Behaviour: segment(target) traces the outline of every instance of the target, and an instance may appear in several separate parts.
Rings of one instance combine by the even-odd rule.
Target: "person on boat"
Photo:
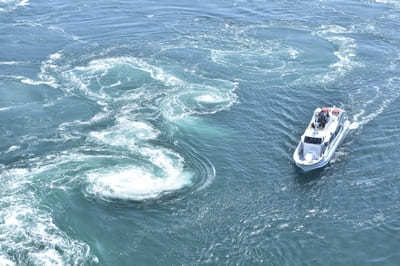
[[[324,128],[329,119],[329,112],[328,112],[324,110],[323,110],[318,113],[318,121],[321,126],[321,128]]]

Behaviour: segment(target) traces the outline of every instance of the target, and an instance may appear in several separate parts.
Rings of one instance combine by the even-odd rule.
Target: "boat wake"
[[[376,86],[369,88],[358,89],[355,94],[351,95],[351,104],[354,109],[360,110],[354,114],[352,119],[353,123],[351,124],[350,129],[357,129],[362,127],[367,124],[385,111],[400,95],[398,88],[400,87],[400,78],[390,78],[382,87]]]

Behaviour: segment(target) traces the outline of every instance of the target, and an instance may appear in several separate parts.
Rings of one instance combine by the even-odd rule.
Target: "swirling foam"
[[[352,70],[356,67],[360,67],[363,65],[361,63],[355,60],[356,54],[356,48],[357,46],[355,40],[351,38],[344,35],[350,32],[346,28],[336,25],[322,25],[318,31],[312,33],[334,44],[339,48],[333,54],[338,58],[337,62],[330,65],[331,71],[318,77],[319,80],[325,83],[330,82]]]
[[[142,200],[156,198],[164,194],[181,189],[186,186],[191,185],[191,173],[184,171],[184,160],[179,155],[168,150],[156,149],[148,147],[141,149],[142,154],[148,157],[148,159],[153,165],[153,167],[143,166],[114,167],[109,169],[96,170],[88,174],[88,179],[89,185],[86,190],[91,194],[95,194],[103,198],[133,200]]]
[[[175,121],[193,114],[198,115],[209,114],[228,109],[237,101],[237,97],[234,91],[239,84],[233,82],[217,80],[205,80],[206,83],[213,83],[219,86],[199,84],[188,82],[169,73],[162,68],[148,63],[141,59],[130,57],[117,57],[89,61],[87,66],[80,66],[63,73],[63,77],[82,92],[93,99],[101,102],[108,101],[115,101],[116,97],[127,98],[126,92],[123,96],[113,94],[113,90],[109,88],[126,84],[130,84],[129,77],[120,77],[120,80],[109,79],[109,73],[118,69],[125,67],[130,71],[137,70],[148,74],[152,79],[163,83],[167,90],[166,95],[162,101],[162,114],[169,120]],[[214,107],[210,105],[206,106],[198,104],[208,98],[213,99]],[[140,93],[147,98],[158,97],[158,93],[150,94],[146,91],[141,90]],[[140,77],[140,79],[145,79],[145,77]]]
[[[22,265],[65,265],[80,264],[97,261],[97,259],[91,255],[89,246],[85,243],[70,238],[54,224],[51,214],[40,207],[40,202],[37,198],[33,189],[36,175],[42,170],[40,168],[29,171],[21,168],[17,168],[8,170],[2,169],[1,180],[1,197],[0,206],[2,210],[0,214],[0,242],[3,251],[7,253],[7,257],[0,257],[0,262],[4,265],[14,265],[13,261]]]
[[[94,162],[84,174],[86,181],[85,195],[90,197],[94,196],[105,200],[110,199],[141,200],[156,198],[193,185],[194,180],[200,179],[202,188],[215,173],[213,166],[208,162],[202,162],[199,156],[194,159],[195,169],[188,168],[183,156],[173,149],[154,144],[161,134],[153,122],[154,118],[162,117],[164,121],[176,121],[187,116],[208,114],[228,109],[236,100],[235,90],[238,84],[223,80],[211,79],[196,75],[195,81],[201,80],[201,84],[191,82],[167,71],[160,65],[154,65],[143,59],[124,56],[90,60],[84,64],[76,64],[61,63],[65,58],[62,52],[56,52],[43,62],[39,76],[47,83],[64,90],[66,95],[76,95],[96,101],[114,124],[106,128],[93,130],[87,134],[90,145],[99,146],[113,153],[119,153],[124,159],[118,160],[118,155],[113,155],[113,162],[102,167]],[[61,124],[58,129],[64,133],[74,127],[91,126],[91,122],[75,121]]]
[[[86,192],[105,198],[135,200],[141,200],[155,198],[172,191],[180,189],[191,184],[191,173],[184,170],[184,159],[178,154],[165,148],[148,146],[145,141],[157,138],[160,132],[149,124],[145,122],[137,121],[132,121],[125,117],[119,117],[115,125],[107,130],[91,132],[90,135],[98,141],[109,145],[127,148],[136,154],[139,159],[135,166],[116,166],[104,169],[97,169],[87,174],[89,184]]]
[[[137,141],[142,141],[146,140],[155,139],[160,133],[157,129],[153,128],[150,124],[140,121],[133,121],[125,117],[118,117],[115,125],[109,129],[102,131],[94,131],[90,133],[90,136],[96,139],[101,142],[116,146],[127,147],[134,150],[137,146]]]
[[[233,104],[237,102],[237,97],[234,91],[239,83],[230,83],[228,86],[232,86],[232,88],[223,90],[224,86],[227,87],[228,84],[221,84],[220,90],[206,85],[201,86],[193,85],[186,90],[176,92],[176,93],[168,95],[162,102],[162,113],[169,121],[176,121],[191,115],[198,115],[213,114],[217,112],[229,109]]]

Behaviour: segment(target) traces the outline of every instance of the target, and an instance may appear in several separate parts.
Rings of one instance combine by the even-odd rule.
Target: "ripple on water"
[[[202,83],[194,83],[186,77],[175,74],[160,65],[155,65],[144,59],[125,56],[89,60],[85,63],[59,63],[66,60],[65,54],[61,51],[52,55],[43,63],[40,76],[44,81],[50,82],[63,89],[66,95],[74,95],[94,101],[101,105],[113,122],[104,127],[93,129],[89,133],[81,132],[87,135],[90,145],[99,145],[114,154],[114,158],[118,158],[117,152],[132,159],[129,164],[121,162],[99,167],[96,162],[84,174],[87,184],[84,194],[90,197],[98,197],[105,200],[118,199],[139,201],[158,198],[176,191],[200,189],[209,184],[215,174],[215,169],[210,162],[192,151],[190,147],[185,148],[172,146],[162,140],[168,127],[159,128],[160,120],[167,124],[171,122],[178,123],[180,119],[193,115],[202,115],[209,114],[228,109],[236,100],[235,88],[237,84],[229,81],[205,78],[197,75],[196,80],[203,80]],[[90,129],[92,122],[65,123],[59,128],[64,132],[83,125]]]
[[[235,91],[238,84],[230,81],[204,77],[195,70],[187,71],[184,67],[164,65],[160,59],[134,57],[130,56],[107,57],[106,54],[88,56],[84,61],[70,62],[64,50],[49,56],[48,60],[43,62],[40,78],[50,84],[63,89],[66,95],[76,95],[96,102],[112,113],[116,123],[101,130],[93,130],[88,134],[88,138],[99,145],[108,145],[110,151],[115,149],[126,150],[136,159],[137,164],[129,167],[123,164],[93,169],[87,173],[88,186],[86,192],[103,197],[139,200],[158,197],[163,194],[190,186],[194,186],[193,181],[193,169],[186,169],[189,164],[181,153],[162,145],[155,145],[153,141],[160,141],[161,129],[156,128],[159,123],[155,122],[162,115],[162,121],[178,123],[181,119],[189,116],[211,114],[228,109],[238,100]],[[250,68],[259,63],[260,67],[254,71],[271,68],[262,65],[269,60],[260,60],[260,51],[268,58],[272,56],[279,61],[272,68],[279,72],[282,67],[286,69],[280,62],[300,59],[304,52],[302,48],[273,41],[268,42],[268,46],[256,38],[255,32],[263,31],[266,38],[273,33],[273,29],[252,27],[238,30],[247,37],[243,38],[236,32],[232,37],[245,47],[248,54],[238,54],[233,51],[210,50],[211,54],[210,61],[228,66],[237,62],[238,57],[249,61],[240,61],[243,66]],[[353,68],[354,44],[352,38],[341,36],[347,32],[338,26],[325,26],[313,34],[340,47],[334,54],[340,61],[330,64],[333,78]],[[215,175],[212,165],[202,162],[202,167],[211,169],[203,171],[207,175]],[[309,30],[297,34],[310,34]],[[252,52],[252,47],[258,48]],[[146,114],[140,112],[146,109]],[[178,48],[173,47],[175,53]]]

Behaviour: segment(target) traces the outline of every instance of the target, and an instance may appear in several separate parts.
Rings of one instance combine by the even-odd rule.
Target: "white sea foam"
[[[139,121],[133,121],[125,117],[118,117],[116,123],[116,125],[110,128],[103,131],[94,131],[90,133],[90,136],[104,143],[111,145],[117,146],[128,147],[134,150],[137,142],[145,140],[154,139],[161,133],[149,124],[145,122]]]
[[[203,85],[204,86],[193,84],[185,89],[187,90],[178,91],[169,95],[163,100],[162,111],[164,117],[171,121],[178,121],[188,116],[195,115],[200,115],[213,114],[220,111],[229,109],[233,104],[237,102],[237,95],[234,93],[239,83],[223,82],[218,86],[218,90],[216,87]]]
[[[89,174],[88,179],[91,184],[89,185],[88,190],[89,193],[98,195],[101,197],[108,198],[132,200],[141,200],[155,198],[165,193],[181,189],[183,187],[191,184],[190,175],[187,174],[178,170],[172,172],[174,173],[166,173],[166,176],[160,177],[155,176],[153,172],[148,169],[139,167],[128,167],[130,168],[113,169],[107,170],[103,173],[95,172]],[[179,175],[175,173],[179,171]]]
[[[347,29],[341,26],[337,25],[322,25],[319,30],[312,33],[334,44],[339,48],[333,53],[339,60],[329,66],[332,70],[325,74],[318,75],[317,79],[323,82],[330,82],[352,70],[356,67],[361,67],[362,65],[360,62],[356,61],[356,50],[357,46],[355,40],[345,35],[350,33]]]
[[[16,145],[11,145],[13,146],[10,146],[8,150],[7,149],[6,153],[12,152],[16,150],[20,149],[20,146]]]
[[[22,63],[23,62],[13,61],[2,61],[1,63],[0,61],[0,65],[18,65]]]
[[[143,157],[147,159],[153,166],[151,167],[146,163],[141,166],[131,166],[113,167],[109,169],[98,169],[88,173],[88,180],[89,184],[87,190],[91,194],[97,195],[103,198],[108,198],[134,200],[141,200],[155,198],[163,194],[180,189],[191,184],[191,173],[184,171],[183,167],[184,163],[183,158],[176,153],[166,149],[149,147],[143,147],[139,149]]]
[[[349,38],[341,37],[329,37],[328,39],[331,41],[339,44],[339,50],[335,52],[334,51],[335,56],[340,60],[329,67],[336,69],[339,72],[344,72],[350,70],[355,66],[360,65],[353,60],[355,56],[355,48],[356,46],[353,39]]]
[[[69,129],[73,128],[82,127],[88,127],[100,122],[110,117],[110,113],[106,112],[102,112],[95,115],[90,119],[87,121],[76,120],[68,122],[61,123],[58,127],[59,136],[63,138],[64,140],[68,140],[79,139],[81,136],[75,132],[75,134],[71,134],[71,132]]]
[[[109,89],[122,84],[121,80],[113,80],[111,85],[103,85],[100,78],[107,76],[109,72],[117,67],[126,65],[133,68],[143,71],[147,70],[145,63],[138,59],[127,57],[123,57],[119,58],[110,58],[94,60],[90,61],[86,66],[78,66],[72,69],[64,71],[61,74],[64,80],[71,84],[64,90],[68,93],[73,93],[75,89],[80,91],[100,104],[102,104],[106,101],[113,101],[118,100],[115,96],[108,93],[113,91]]]
[[[291,58],[292,59],[296,59],[300,52],[292,47],[289,47],[288,52]]]
[[[360,125],[360,123],[358,122],[352,122],[349,127],[350,131],[351,130],[357,129]]]
[[[169,86],[175,86],[185,84],[182,80],[173,75],[166,72],[160,67],[154,66],[148,63],[141,59],[133,57],[113,57],[115,58],[110,58],[95,60],[91,61],[88,66],[82,67],[77,67],[76,70],[88,72],[99,71],[107,71],[112,68],[117,66],[126,64],[130,66],[149,73],[151,77],[164,83]]]
[[[246,71],[265,72],[281,72],[282,70],[287,68],[287,61],[295,60],[302,52],[299,48],[277,39],[270,39],[268,40],[255,37],[254,32],[260,31],[263,32],[270,31],[274,27],[270,25],[264,25],[238,26],[229,25],[225,24],[225,27],[237,44],[234,48],[230,48],[222,50],[214,48],[210,49],[210,59],[215,63],[234,68],[246,69]],[[285,64],[285,67],[280,67]]]
[[[85,261],[90,249],[86,244],[71,239],[56,226],[48,214],[24,202],[26,199],[16,200],[15,197],[11,199],[12,201],[11,206],[2,208],[1,218],[4,222],[0,226],[0,230],[3,240],[0,240],[4,249],[11,252],[16,253],[27,254],[28,261],[19,262],[22,264],[56,265],[53,263],[57,262],[57,265],[62,265],[80,261]],[[35,200],[31,203],[39,204]]]
[[[17,265],[14,262],[4,256],[1,256],[0,254],[0,265],[5,266],[12,266]]]
[[[391,104],[393,100],[391,99],[386,99],[381,102],[381,103],[377,109],[367,115],[363,115],[365,114],[365,110],[363,109],[358,113],[355,114],[353,118],[354,122],[350,125],[350,129],[356,129],[363,125],[364,125],[371,121],[384,112],[385,109]],[[367,108],[368,105],[364,105],[364,108]]]
[[[40,85],[47,85],[53,87],[53,83],[49,81],[38,80],[34,80],[30,78],[24,76],[14,75],[7,75],[3,77],[19,80],[21,83],[25,84],[37,86]]]
[[[48,57],[52,60],[57,60],[61,58],[62,56],[63,55],[59,52],[57,52],[52,54]]]
[[[17,6],[25,6],[29,5],[29,0],[22,0],[15,5]]]
[[[156,98],[158,94],[142,90],[137,90],[130,97],[127,91],[121,96],[112,94],[115,90],[111,89],[115,86],[123,85],[122,80],[113,80],[105,77],[115,68],[121,66],[125,66],[142,71],[149,74],[152,79],[162,82],[167,87],[164,93],[165,95],[161,101],[163,103],[162,114],[169,120],[176,121],[189,115],[198,115],[211,114],[228,108],[235,102],[237,98],[234,92],[238,84],[227,81],[215,80],[206,80],[210,85],[191,83],[165,71],[162,67],[152,65],[139,58],[129,57],[114,57],[110,58],[92,60],[86,66],[79,66],[62,73],[63,78],[72,84],[64,89],[69,93],[73,92],[74,88],[78,89],[87,96],[95,100],[99,103],[104,102],[114,102],[118,100],[126,100],[128,96],[132,101]],[[214,108],[210,105],[204,106],[199,105],[202,103],[215,103]],[[109,80],[109,85],[102,84],[101,79]]]
[[[30,85],[36,85],[34,86],[41,85],[46,85],[53,86],[53,83],[51,82],[42,81],[38,80],[33,80],[29,78],[28,78],[25,77],[21,79],[21,83],[22,83]]]
[[[108,86],[112,88],[113,87],[114,87],[118,86],[122,84],[121,81],[118,81],[114,83]]]
[[[51,74],[49,73],[59,68],[56,63],[62,56],[61,52],[57,52],[50,55],[49,54],[49,59],[42,62],[39,75],[38,76],[43,83],[49,86],[56,88],[58,88],[59,85],[56,78]]]
[[[99,141],[111,145],[127,148],[135,152],[144,162],[134,166],[119,166],[103,169],[102,168],[94,170],[87,174],[88,182],[87,193],[104,198],[139,200],[154,198],[166,193],[180,189],[192,183],[190,174],[183,169],[184,162],[182,157],[178,154],[165,148],[148,146],[144,141],[157,138],[160,132],[146,122],[138,121],[132,121],[124,117],[119,117],[115,125],[107,130],[90,132],[90,136]]]
[[[29,5],[29,0],[23,0],[19,1],[13,0],[0,0],[0,4],[1,3],[5,5],[5,7],[0,8],[0,11],[3,12],[9,12],[14,10],[20,7],[23,7]]]
[[[88,184],[87,191],[90,194],[105,198],[139,200],[154,198],[166,193],[177,190],[191,184],[191,176],[188,172],[184,171],[184,159],[178,154],[165,148],[149,146],[146,141],[157,137],[161,133],[148,123],[141,121],[134,121],[122,116],[117,118],[116,124],[112,127],[102,131],[95,131],[90,133],[90,136],[97,141],[124,148],[134,151],[143,163],[138,162],[136,166],[116,166],[108,168],[101,168],[90,171],[87,175]]]
[[[362,103],[360,107],[358,112],[353,115],[353,122],[350,127],[352,129],[356,129],[368,123],[384,112],[400,95],[399,89],[400,87],[400,79],[396,77],[392,77],[387,80],[387,82],[380,87],[376,86],[375,89],[375,94],[372,98],[371,92],[366,94],[363,90],[359,89],[357,93],[351,95],[351,99],[353,102]],[[367,99],[361,99],[365,97],[370,97]]]
[[[0,265],[12,265],[16,264],[21,265],[61,265],[82,264],[90,261],[94,261],[88,245],[84,243],[70,238],[54,224],[52,216],[46,209],[42,209],[34,188],[37,181],[36,175],[44,169],[36,168],[29,170],[22,168],[16,168],[8,170],[2,169],[0,176],[1,197],[0,204],[0,242],[3,251],[9,254],[14,254],[12,259],[17,261],[12,262],[10,258],[0,257]]]
[[[58,61],[63,59],[63,54],[59,52],[50,56],[42,65],[41,76],[44,80],[63,84],[62,89],[68,94],[77,94],[83,95],[99,103],[107,110],[118,104],[119,108],[117,112],[111,112],[115,119],[114,125],[105,129],[95,130],[89,133],[89,140],[103,144],[101,148],[107,148],[107,144],[130,152],[131,156],[136,157],[133,165],[127,166],[125,162],[120,164],[98,165],[84,174],[87,182],[86,192],[101,198],[107,198],[141,200],[158,197],[166,193],[178,190],[190,185],[192,181],[192,173],[184,168],[184,159],[175,151],[162,147],[152,145],[149,141],[158,138],[160,131],[147,121],[145,116],[137,116],[138,108],[145,108],[150,117],[156,117],[160,111],[167,120],[175,120],[179,117],[184,117],[188,115],[213,113],[229,108],[236,100],[235,90],[238,84],[228,81],[204,78],[203,84],[192,83],[166,71],[163,67],[153,65],[143,59],[132,57],[115,57],[91,60],[86,64],[70,68],[68,65],[58,66]],[[165,87],[162,91],[149,89],[140,85],[131,90],[119,89],[135,77],[114,75],[120,70],[130,72],[142,79]],[[93,118],[89,121],[75,121],[64,123],[59,126],[60,132],[68,132],[70,127],[78,127],[82,125],[90,125]],[[211,174],[215,175],[214,169]]]
[[[226,99],[224,99],[221,97],[217,95],[203,94],[205,95],[202,95],[195,97],[196,100],[201,102],[212,103],[218,103],[226,101]]]

